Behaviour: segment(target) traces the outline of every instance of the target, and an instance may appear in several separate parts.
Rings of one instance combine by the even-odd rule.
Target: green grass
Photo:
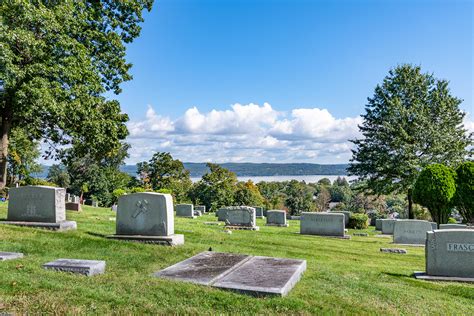
[[[204,225],[203,221],[216,221],[214,214],[195,219],[175,218],[175,231],[185,235],[185,246],[170,247],[112,240],[101,237],[115,232],[114,213],[107,209],[85,207],[82,213],[68,212],[68,219],[77,221],[78,231],[54,232],[37,229],[0,225],[0,251],[24,252],[24,259],[0,262],[0,312],[78,314],[144,314],[204,314],[378,314],[455,314],[474,315],[474,285],[444,282],[432,282],[417,280],[412,277],[413,271],[424,271],[424,249],[419,247],[405,247],[410,252],[406,255],[379,253],[379,247],[390,247],[391,239],[375,237],[372,228],[367,230],[371,237],[354,237],[350,240],[345,240],[299,235],[299,221],[290,221],[290,228],[266,227],[263,220],[258,220],[260,231],[234,231],[232,235],[223,234],[221,226]],[[217,251],[303,259],[307,260],[307,271],[287,297],[257,298],[203,286],[152,278],[152,273],[210,248]],[[58,258],[72,258],[106,260],[107,266],[105,275],[89,277],[43,270],[40,265]],[[0,218],[6,218],[6,203],[0,203]]]

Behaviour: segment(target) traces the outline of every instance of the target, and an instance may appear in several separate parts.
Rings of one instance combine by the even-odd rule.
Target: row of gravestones
[[[174,217],[172,195],[146,192],[121,196],[118,201],[116,225],[116,234],[107,238],[121,239],[170,245],[179,245],[184,243],[184,235],[174,234]],[[415,228],[421,231],[425,229],[426,241],[427,271],[453,276],[449,271],[453,271],[458,277],[474,277],[474,230],[468,229],[444,230],[432,230],[431,223],[420,221],[394,221],[393,233],[399,231],[405,234],[413,234]],[[56,229],[76,229],[76,222],[66,221],[65,210],[65,189],[40,186],[29,186],[11,189],[7,220],[0,223]],[[345,233],[345,215],[340,213],[327,213],[303,212],[301,215],[300,234],[345,238],[349,238]],[[218,219],[226,222],[226,227],[232,229],[243,229],[258,230],[256,223],[256,208],[244,206],[234,206],[221,209],[217,212]],[[277,210],[270,210],[266,212],[268,225],[287,226],[285,212]],[[387,220],[382,220],[381,228],[383,233],[385,226],[389,225]],[[451,269],[450,264],[454,264],[457,269]],[[425,228],[418,228],[420,226],[424,224]],[[433,266],[440,267],[435,270]]]

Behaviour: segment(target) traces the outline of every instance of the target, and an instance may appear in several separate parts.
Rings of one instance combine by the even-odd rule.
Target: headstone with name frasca
[[[316,235],[334,237],[345,238],[349,239],[351,237],[345,235],[345,218],[344,214],[339,213],[325,212],[302,212],[301,215],[300,234]]]
[[[415,272],[415,276],[420,279],[437,280],[465,281],[474,282],[474,230],[466,229],[451,229],[447,230],[436,230],[427,233],[425,250],[426,260],[426,273]]]
[[[440,224],[439,227],[440,230],[447,229],[462,229],[467,228],[467,225],[465,224]]]
[[[65,230],[78,228],[75,221],[66,221],[65,202],[65,189],[46,186],[26,186],[22,187],[11,188],[9,192],[9,200],[7,221],[0,221],[1,224],[8,224],[22,226],[26,226],[56,230]]]
[[[163,244],[172,246],[177,245],[184,244],[184,235],[174,234],[174,215],[172,199],[172,195],[148,192],[137,193],[124,195],[119,198],[118,202],[116,224],[116,234],[107,238],[137,241],[149,243]]]
[[[287,227],[289,226],[286,219],[286,212],[283,210],[269,210],[267,211],[267,215],[266,217],[267,221],[266,225],[268,226],[272,226]]]
[[[195,217],[193,204],[178,204],[175,206],[176,212],[176,216],[179,217],[193,218]]]
[[[399,220],[395,222],[393,237],[393,242],[397,244],[405,244],[424,245],[426,237],[426,232],[433,230],[430,222],[421,220]]]
[[[227,229],[236,229],[255,230],[259,230],[259,226],[256,226],[256,221],[255,208],[246,206],[232,206],[225,208],[227,216],[226,221],[225,219]]]
[[[398,221],[395,219],[382,219],[381,222],[382,222],[381,227],[382,234],[388,235],[386,234],[392,235],[394,231],[395,222]]]

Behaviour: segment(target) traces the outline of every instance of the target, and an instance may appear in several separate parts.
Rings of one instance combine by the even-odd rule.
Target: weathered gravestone
[[[348,239],[351,237],[345,235],[345,215],[340,213],[312,212],[302,212],[301,215],[300,233],[302,234],[315,235],[344,238]]]
[[[269,210],[268,209],[266,218],[267,220],[266,224],[267,226],[271,226],[288,227],[289,226],[286,220],[286,212],[283,210]]]
[[[438,230],[427,232],[425,252],[426,262],[426,273],[415,272],[415,276],[420,279],[437,280],[467,281],[474,282],[474,230],[464,229],[451,229],[447,230]]]
[[[195,211],[199,211],[203,214],[206,213],[206,206],[204,205],[196,205],[194,208]]]
[[[26,186],[22,187],[11,188],[9,192],[9,199],[7,221],[0,221],[1,224],[7,224],[43,228],[55,230],[65,230],[78,228],[75,221],[66,221],[65,202],[65,189],[45,186]]]
[[[382,219],[376,219],[375,222],[375,230],[380,231],[382,230]]]
[[[0,261],[12,260],[14,259],[23,258],[23,253],[7,252],[0,252]]]
[[[44,264],[43,268],[47,269],[52,270],[67,272],[89,276],[100,274],[104,274],[106,265],[105,261],[91,260],[67,259],[57,259],[57,260]]]
[[[204,252],[155,273],[154,276],[167,279],[189,282],[205,285],[252,295],[261,296],[271,295],[284,296],[290,291],[299,280],[306,269],[306,261],[294,259],[253,256],[239,254],[212,252]]]
[[[216,211],[216,216],[218,219],[218,221],[223,221],[225,222],[227,218],[227,209],[225,208],[221,208]]]
[[[386,234],[392,235],[394,231],[395,222],[398,221],[395,219],[382,219],[381,222],[382,222],[381,227],[382,234]]]
[[[179,245],[184,243],[184,236],[179,234],[174,234],[174,215],[172,199],[171,195],[149,192],[129,194],[121,196],[118,201],[116,225],[116,234],[108,237],[110,238],[128,240],[168,245],[172,246]]]
[[[75,211],[81,211],[81,204],[79,203],[71,202],[67,202],[65,205],[66,210]]]
[[[393,238],[393,242],[397,244],[403,244],[424,245],[426,237],[426,232],[433,230],[430,222],[421,220],[396,220],[394,227]]]
[[[432,230],[434,230],[438,229],[438,226],[436,222],[430,222],[432,226]]]
[[[264,218],[264,209],[263,207],[259,207],[253,206],[254,210],[255,208],[256,213],[256,217],[259,218]]]
[[[349,211],[330,211],[330,213],[339,213],[344,214],[345,218],[345,226],[347,227],[349,223],[350,217],[351,219],[352,213]]]
[[[225,208],[227,216],[225,221],[227,229],[236,229],[255,230],[259,230],[259,226],[256,226],[256,221],[255,208],[246,206],[233,206]]]
[[[449,229],[463,229],[467,228],[467,225],[463,224],[440,224],[439,227],[440,230]]]
[[[193,218],[195,217],[193,204],[178,204],[175,206],[176,212],[176,216],[179,217]]]

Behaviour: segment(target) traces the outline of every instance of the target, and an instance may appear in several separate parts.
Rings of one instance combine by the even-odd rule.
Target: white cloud
[[[144,120],[132,121],[128,124],[130,132],[129,142],[132,144],[131,155],[127,163],[134,163],[149,159],[155,151],[169,151],[175,157],[183,161],[196,162],[212,161],[217,162],[304,162],[327,163],[344,163],[349,160],[351,144],[347,140],[359,136],[357,124],[361,122],[360,117],[337,119],[327,109],[313,108],[296,108],[288,114],[277,111],[269,104],[265,102],[262,106],[252,103],[247,105],[235,104],[227,110],[214,110],[202,114],[197,107],[190,108],[180,117],[174,120],[157,114],[151,106],[149,106]]]

